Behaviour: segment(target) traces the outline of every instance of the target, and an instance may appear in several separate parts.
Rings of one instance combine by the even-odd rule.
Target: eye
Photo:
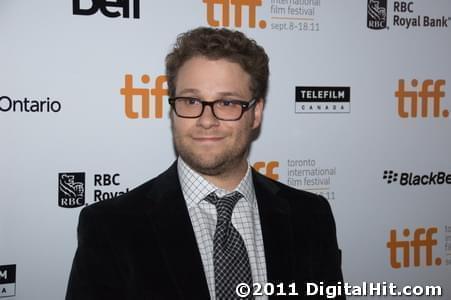
[[[218,102],[218,105],[222,107],[230,107],[235,105],[237,104],[233,101],[235,100],[222,100]]]
[[[184,98],[182,99],[181,99],[185,105],[197,105],[201,102],[197,99],[193,98]]]

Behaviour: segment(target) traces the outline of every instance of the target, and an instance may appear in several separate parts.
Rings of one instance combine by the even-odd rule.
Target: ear
[[[254,118],[252,126],[253,130],[254,129],[258,128],[261,124],[263,115],[264,104],[264,100],[265,99],[261,98],[259,100],[258,98],[256,105],[255,103],[254,112]]]

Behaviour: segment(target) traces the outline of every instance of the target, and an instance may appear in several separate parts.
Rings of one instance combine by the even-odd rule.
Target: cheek
[[[177,117],[173,117],[171,122],[171,126],[173,131],[173,135],[179,137],[184,135],[188,132],[191,125],[189,123],[190,120],[188,119],[181,119]]]
[[[243,118],[243,123],[238,126],[238,127],[233,129],[233,130],[235,137],[236,140],[241,143],[244,142],[246,142],[251,134],[253,121],[249,119],[244,120]]]

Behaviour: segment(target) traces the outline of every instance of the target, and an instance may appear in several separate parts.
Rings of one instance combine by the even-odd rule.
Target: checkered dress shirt
[[[200,175],[192,169],[179,157],[177,163],[179,178],[183,194],[185,199],[199,249],[208,286],[211,299],[215,299],[214,265],[213,256],[213,239],[216,227],[217,211],[214,205],[205,200],[205,197],[212,192],[216,192],[217,196],[221,197],[231,192],[219,188],[210,183]],[[267,282],[266,265],[261,227],[257,203],[252,178],[251,168],[249,166],[246,174],[234,191],[237,191],[244,195],[244,198],[240,199],[233,210],[232,219],[232,223],[242,237],[248,252],[252,275],[253,282],[263,284]],[[267,297],[257,297],[254,299],[267,299]]]

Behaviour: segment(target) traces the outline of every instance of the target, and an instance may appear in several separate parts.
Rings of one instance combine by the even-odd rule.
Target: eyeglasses
[[[235,121],[240,119],[245,111],[251,108],[257,101],[255,98],[249,101],[235,100],[225,100],[221,99],[213,101],[205,101],[197,98],[189,97],[175,97],[173,98],[169,98],[169,103],[174,110],[176,115],[183,118],[198,118],[203,114],[205,106],[210,106],[213,114],[218,120],[231,121]]]

